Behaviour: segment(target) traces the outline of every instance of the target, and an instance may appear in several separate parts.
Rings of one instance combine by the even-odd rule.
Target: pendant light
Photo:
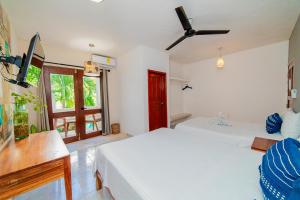
[[[217,60],[217,65],[216,63],[217,68],[221,69],[224,68],[224,64],[225,64],[222,54],[222,47],[220,47],[218,48],[219,52],[219,56]]]
[[[98,70],[94,64],[91,59],[88,61],[84,62],[84,72],[89,74],[92,73],[97,73],[98,71]],[[90,50],[91,55],[90,53],[91,56],[92,54],[92,48],[96,47],[95,46],[95,45],[91,43],[89,44]]]

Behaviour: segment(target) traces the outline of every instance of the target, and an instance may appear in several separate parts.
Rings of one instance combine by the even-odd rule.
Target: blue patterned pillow
[[[266,130],[269,134],[273,134],[279,132],[281,128],[282,123],[283,123],[282,119],[278,113],[274,113],[276,114],[273,114],[269,116],[268,117],[266,121]]]
[[[300,200],[300,149],[300,143],[299,141],[289,138],[282,141],[278,142],[271,147],[263,157],[262,163],[259,167],[260,175],[260,185],[262,189],[264,196],[265,200]]]

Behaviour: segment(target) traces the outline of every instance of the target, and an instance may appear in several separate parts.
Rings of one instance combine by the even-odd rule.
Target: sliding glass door
[[[44,73],[45,85],[50,126],[52,130],[56,129],[64,140],[67,143],[96,136],[101,135],[102,131],[101,99],[101,77],[91,77],[85,76],[83,70],[80,70],[68,68],[52,67],[46,66],[44,69]]]

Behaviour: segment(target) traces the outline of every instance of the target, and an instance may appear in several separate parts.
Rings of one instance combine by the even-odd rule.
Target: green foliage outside
[[[56,103],[60,103],[61,104],[63,108],[73,108],[75,107],[74,94],[74,83],[73,76],[69,75],[63,75],[55,74],[51,74],[51,86],[52,94],[54,95],[55,101]]]
[[[88,77],[84,77],[83,79],[84,97],[84,102],[85,106],[90,107],[96,106],[97,105],[97,101],[96,86],[97,88],[96,81],[98,79],[93,79]]]
[[[52,94],[54,95],[55,103],[59,103],[62,107],[63,108],[74,108],[75,106],[74,87],[74,83],[73,76],[69,75],[51,74],[51,86]],[[84,102],[85,106],[90,107],[96,106],[97,104],[97,96],[96,89],[97,85],[96,83],[97,79],[93,79],[88,77],[84,77],[83,80],[84,98]]]
[[[37,67],[33,66],[35,65],[30,65],[27,72],[26,82],[36,87],[37,87],[39,82],[41,73],[41,69]]]

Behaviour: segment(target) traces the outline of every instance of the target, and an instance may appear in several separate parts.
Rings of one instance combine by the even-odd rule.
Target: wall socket
[[[296,99],[297,98],[298,90],[296,89],[292,89],[291,92],[291,97],[292,99]]]

